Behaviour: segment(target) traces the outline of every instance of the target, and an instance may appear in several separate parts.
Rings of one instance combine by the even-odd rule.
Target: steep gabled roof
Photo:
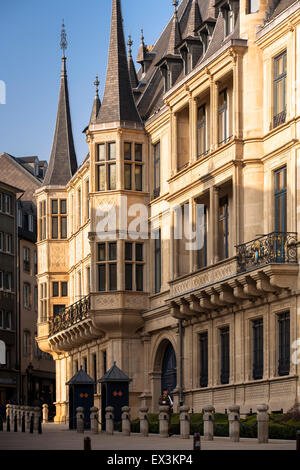
[[[90,120],[90,124],[95,123],[97,119],[98,114],[101,106],[101,102],[99,96],[98,90],[99,84],[98,76],[96,76],[96,80],[95,80],[94,84],[96,88],[95,96],[92,109]]]
[[[142,124],[141,120],[136,107],[131,86],[128,67],[123,27],[123,23],[120,0],[112,0],[112,6],[111,29],[108,64],[107,71],[105,89],[101,108],[97,117],[97,123],[112,123],[118,122],[124,124],[126,122]]]
[[[44,185],[65,185],[76,171],[78,167],[73,137],[71,119],[68,88],[66,66],[66,57],[62,57],[62,63],[61,78],[58,107],[55,131],[52,149],[49,164],[44,181]]]
[[[111,368],[98,382],[102,383],[103,382],[130,382],[131,380],[128,376],[117,367],[116,362],[114,362],[114,364]]]
[[[66,384],[67,385],[79,385],[79,384],[83,385],[87,385],[94,384],[95,382],[91,377],[87,375],[87,373],[82,369],[82,365],[80,369]]]

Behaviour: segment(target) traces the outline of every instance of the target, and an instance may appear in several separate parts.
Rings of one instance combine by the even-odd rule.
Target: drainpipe
[[[183,406],[183,334],[182,321],[181,318],[178,322],[179,330],[180,352],[180,373],[179,392],[179,398],[180,406]]]

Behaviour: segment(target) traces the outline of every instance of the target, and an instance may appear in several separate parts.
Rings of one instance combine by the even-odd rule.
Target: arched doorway
[[[176,357],[174,349],[171,343],[169,341],[168,343],[163,356],[162,366],[161,385],[161,391],[167,388],[170,394],[176,387],[177,383],[177,368]]]

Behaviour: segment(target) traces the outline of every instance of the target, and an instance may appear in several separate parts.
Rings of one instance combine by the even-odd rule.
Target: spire
[[[195,30],[201,25],[202,21],[201,14],[199,9],[198,0],[191,0],[191,5],[190,9],[186,28],[185,33],[185,37],[194,36],[195,36]]]
[[[135,67],[132,56],[132,49],[133,42],[131,38],[131,35],[129,35],[129,38],[127,43],[128,47],[128,67],[130,80],[132,88],[137,88],[139,82],[137,76]]]
[[[171,29],[168,46],[166,54],[169,54],[174,55],[176,52],[176,47],[181,41],[181,35],[180,28],[178,20],[178,16],[177,12],[178,2],[177,0],[173,0],[172,5],[173,3],[174,9],[174,14]]]
[[[95,123],[101,106],[101,102],[99,96],[98,89],[99,91],[99,85],[98,74],[94,83],[96,90],[93,106],[90,120],[90,124]]]
[[[105,88],[103,100],[97,119],[97,123],[126,122],[142,123],[135,104],[130,81],[126,52],[120,0],[112,0],[112,7],[111,30],[108,64],[107,71]]]
[[[44,181],[44,185],[65,185],[71,178],[76,171],[78,167],[73,138],[72,129],[67,79],[65,51],[67,47],[66,33],[64,24],[63,22],[61,36],[61,48],[63,52],[62,61],[61,78],[58,107],[55,131],[52,149],[49,164]]]
[[[143,62],[145,59],[145,54],[147,53],[147,49],[145,44],[144,41],[143,28],[141,28],[141,41],[138,53],[137,60],[138,63]]]

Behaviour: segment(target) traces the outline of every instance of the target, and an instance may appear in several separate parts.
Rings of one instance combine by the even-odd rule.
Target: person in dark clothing
[[[173,401],[170,395],[169,394],[168,389],[164,389],[162,394],[159,399],[159,405],[162,406],[168,406],[168,410],[167,412],[168,418],[168,422],[169,436],[171,436],[172,435],[170,431],[171,425],[171,415],[173,412]]]

